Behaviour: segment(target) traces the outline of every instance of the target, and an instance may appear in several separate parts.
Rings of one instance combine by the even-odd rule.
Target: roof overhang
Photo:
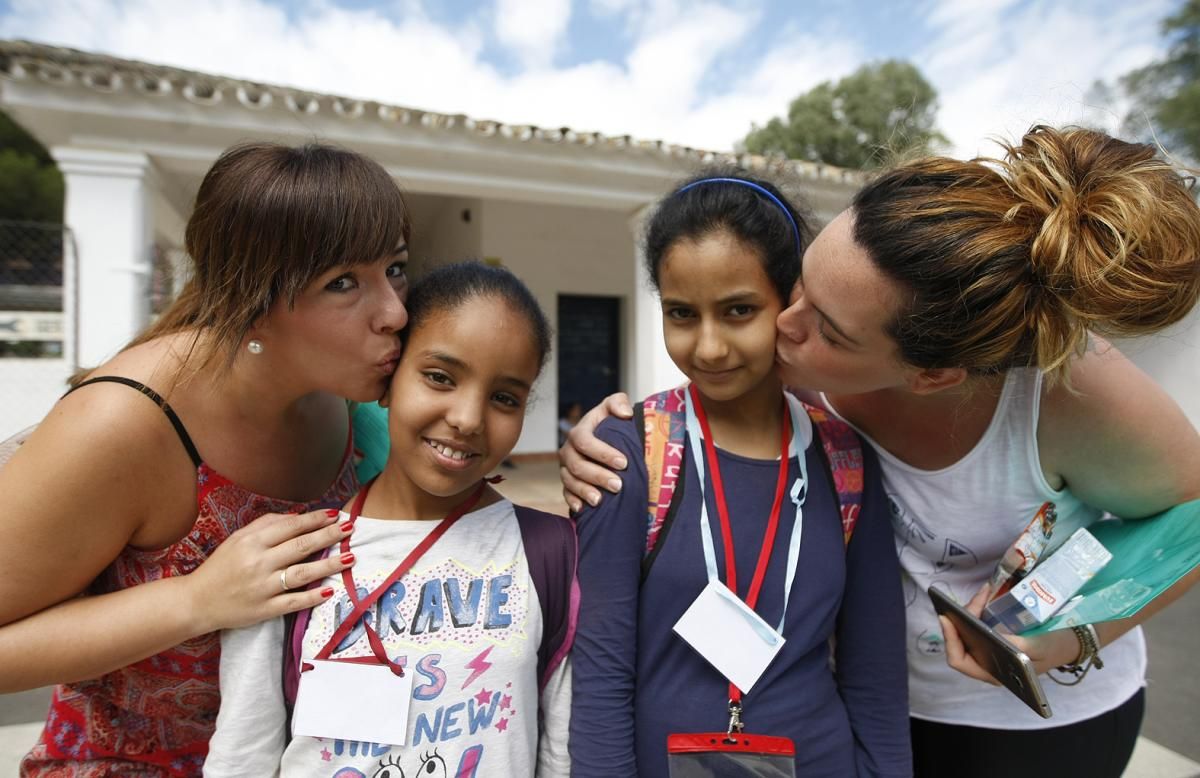
[[[730,164],[768,174],[787,188],[801,191],[818,215],[827,218],[842,207],[862,181],[860,173],[809,163],[745,154],[720,154],[657,141],[496,122],[322,94],[20,41],[0,41],[0,105],[48,147],[143,153],[150,157],[166,196],[184,214],[199,179],[222,150],[235,143],[252,139],[296,143],[318,139],[352,148],[378,160],[410,190],[443,195],[493,197],[538,203],[566,204],[632,212],[657,199],[671,183],[710,163]]]

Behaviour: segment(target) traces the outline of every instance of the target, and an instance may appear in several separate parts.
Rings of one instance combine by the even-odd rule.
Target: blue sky
[[[902,57],[915,63],[940,92],[939,123],[958,156],[990,151],[988,135],[1015,136],[1034,122],[1111,124],[1123,107],[1088,103],[1087,90],[1096,78],[1112,79],[1163,54],[1158,22],[1178,6],[1179,0],[906,0],[874,3],[863,0],[484,0],[206,0],[9,0],[0,3],[0,37],[22,38],[210,72],[482,118],[656,138],[713,150],[729,150],[753,124],[785,112],[789,99],[825,80],[836,79],[873,60]]]

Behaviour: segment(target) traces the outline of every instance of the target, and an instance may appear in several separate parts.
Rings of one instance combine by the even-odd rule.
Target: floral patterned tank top
[[[220,633],[209,633],[95,679],[55,687],[47,720],[39,741],[21,763],[21,775],[42,778],[98,778],[104,776],[200,776],[219,708]],[[358,489],[352,453],[352,433],[337,477],[321,497],[310,504],[272,498],[250,492],[204,464],[178,417],[161,396],[137,381],[106,375],[80,383],[76,389],[93,382],[109,381],[131,386],[159,404],[174,427],[197,469],[198,516],[188,535],[166,548],[149,550],[127,547],[93,584],[89,593],[100,594],[194,571],[229,535],[266,513],[300,512],[342,506]]]

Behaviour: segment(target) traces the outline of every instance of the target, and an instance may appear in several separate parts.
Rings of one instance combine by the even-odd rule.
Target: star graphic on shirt
[[[505,695],[501,696],[500,707],[503,709],[507,709],[511,707],[511,703],[512,699],[511,695]]]
[[[327,762],[331,761],[332,754],[327,748],[323,748],[320,753],[323,761]]]
[[[474,698],[479,706],[487,705],[491,700],[493,693],[485,689],[481,689],[479,693],[474,696]]]
[[[495,725],[495,729],[500,732],[503,732],[507,730],[508,720],[507,718],[500,718]]]

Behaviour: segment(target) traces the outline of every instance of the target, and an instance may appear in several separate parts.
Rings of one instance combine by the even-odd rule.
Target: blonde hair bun
[[[1200,213],[1187,180],[1152,146],[1128,143],[1093,130],[1035,126],[1016,145],[1004,144],[1004,158],[963,161],[934,156],[905,163],[872,180],[853,200],[854,236],[882,272],[907,290],[909,302],[889,328],[906,362],[919,367],[963,367],[974,373],[988,374],[1019,366],[1036,366],[1056,378],[1071,357],[1086,346],[1089,331],[1111,336],[1137,336],[1155,332],[1184,318],[1200,298]]]
[[[1135,336],[1153,333],[1184,318],[1200,297],[1200,214],[1186,181],[1152,146],[1130,143],[1083,128],[1056,129],[1037,125],[1016,145],[1006,145],[1006,157],[1000,164],[1016,200],[1005,219],[1031,222],[1030,259],[1033,277],[1060,307],[1061,323],[1073,332],[1066,340],[1085,340],[1087,330],[1114,336]],[[1060,349],[1062,344],[1038,343],[1037,353],[1057,363],[1062,355],[1046,354]]]

